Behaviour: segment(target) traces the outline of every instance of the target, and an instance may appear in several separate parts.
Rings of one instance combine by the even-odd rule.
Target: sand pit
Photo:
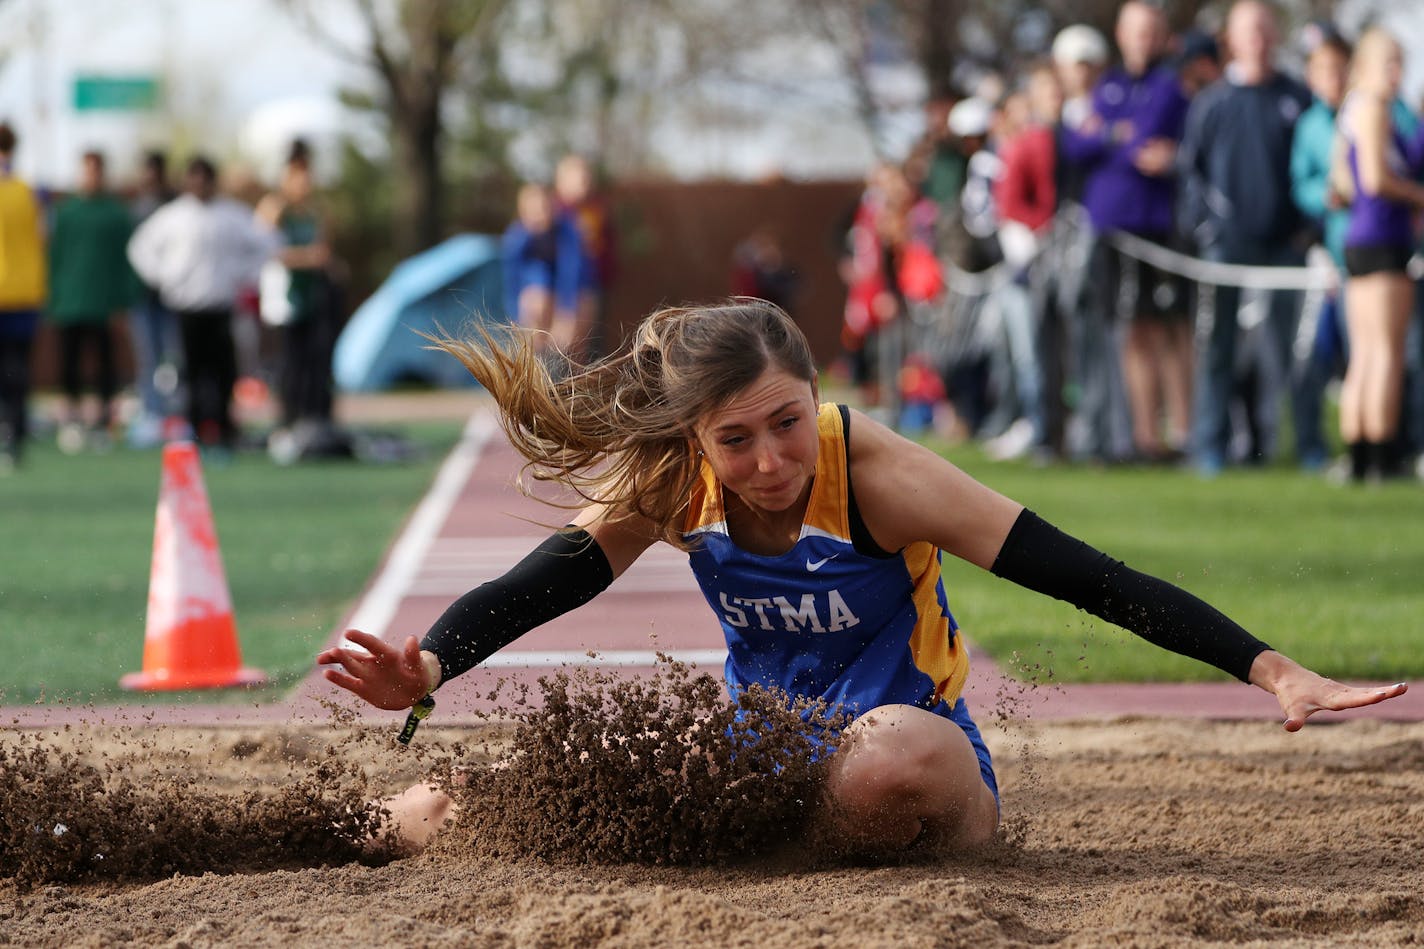
[[[13,850],[0,889],[0,944],[67,946],[133,943],[176,946],[364,944],[561,947],[590,945],[901,946],[1156,946],[1269,943],[1273,945],[1403,945],[1424,943],[1424,724],[1364,722],[1314,727],[1290,737],[1271,724],[1136,720],[1114,723],[996,723],[981,715],[1004,787],[1005,839],[985,854],[855,866],[782,854],[698,867],[544,859],[484,852],[462,827],[425,855],[375,863],[313,831],[362,795],[400,788],[442,760],[480,767],[509,747],[510,727],[423,730],[418,753],[401,753],[381,734],[346,726],[252,729],[86,726],[51,732],[0,731],[9,771],[7,813],[43,814],[51,803],[55,826],[35,820],[29,832],[66,842],[107,827],[105,846],[127,847],[128,868],[97,864],[80,851],[16,875]],[[33,768],[43,756],[62,772],[46,787],[16,788],[13,768]],[[85,776],[122,780],[133,796],[110,802]],[[155,801],[188,818],[164,818]]]

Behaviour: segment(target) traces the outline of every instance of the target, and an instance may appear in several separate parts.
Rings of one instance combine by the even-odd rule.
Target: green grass
[[[1285,467],[1230,472],[1210,482],[1181,471],[1144,469],[1036,468],[1027,464],[987,462],[975,448],[958,448],[942,452],[983,482],[1032,508],[1048,521],[1136,568],[1173,581],[1212,604],[1269,644],[1322,673],[1339,677],[1397,680],[1424,674],[1424,652],[1418,645],[1424,598],[1424,492],[1414,481],[1373,488],[1341,488]],[[1049,667],[1056,681],[1172,681],[1223,678],[1214,669],[1168,653],[1068,605],[1022,589],[957,560],[946,559],[945,582],[953,609],[965,632],[1006,665],[1025,675],[1044,675]]]
[[[30,702],[41,696],[100,702],[121,699],[118,676],[140,669],[154,520],[161,462],[160,452],[117,449],[106,455],[61,456],[49,442],[36,442],[19,473],[0,481],[0,703]],[[423,450],[420,460],[404,464],[362,465],[337,462],[277,468],[263,455],[239,455],[226,467],[207,463],[204,473],[232,597],[244,663],[267,671],[272,684],[242,695],[245,701],[275,698],[309,671],[316,651],[355,600],[396,533],[432,480],[434,471],[460,432],[455,423],[424,423],[403,429]],[[233,692],[219,691],[173,695],[188,702],[197,697],[232,700]]]

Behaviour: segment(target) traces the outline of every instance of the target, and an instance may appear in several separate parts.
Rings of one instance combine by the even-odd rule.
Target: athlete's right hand
[[[438,663],[427,662],[415,636],[409,636],[400,648],[374,636],[355,629],[346,631],[344,638],[362,649],[338,646],[324,650],[315,659],[322,665],[340,665],[343,671],[331,667],[322,671],[328,681],[348,690],[378,708],[393,710],[407,709],[438,685]]]

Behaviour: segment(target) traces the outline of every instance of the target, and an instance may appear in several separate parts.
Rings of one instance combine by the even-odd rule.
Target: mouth
[[[795,479],[787,479],[785,481],[770,485],[753,489],[758,493],[766,495],[774,495],[786,492],[793,486]]]

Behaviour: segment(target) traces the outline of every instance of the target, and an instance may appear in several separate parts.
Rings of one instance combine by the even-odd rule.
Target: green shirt
[[[48,316],[58,324],[102,323],[117,311],[125,309],[136,301],[140,286],[129,265],[126,249],[134,225],[127,208],[114,197],[106,194],[75,195],[64,202],[56,212],[49,246],[50,296]]]
[[[313,317],[320,300],[322,272],[318,269],[291,268],[288,298],[293,310],[290,322],[294,323],[303,322]],[[315,213],[304,209],[288,208],[281,216],[279,224],[286,247],[305,247],[316,243],[320,236],[320,220]]]

